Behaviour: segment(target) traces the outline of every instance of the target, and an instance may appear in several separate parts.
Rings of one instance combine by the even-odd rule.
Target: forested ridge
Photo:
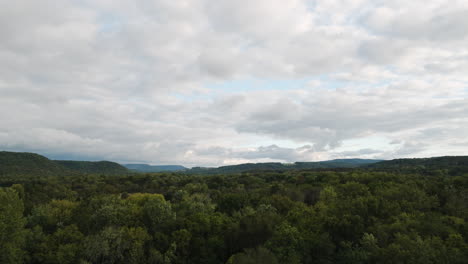
[[[35,175],[5,174],[0,177],[0,263],[232,263],[464,263],[468,263],[468,172],[464,166],[466,156],[433,160],[387,161],[369,168],[287,170],[279,171],[252,171],[240,173],[212,175],[198,175],[182,173],[144,173],[126,175],[78,174],[63,173]]]
[[[114,175],[128,174],[130,172],[125,167],[117,163],[108,161],[99,161],[95,162],[85,161],[58,160],[57,160],[53,161],[64,167],[72,171],[88,174],[97,173],[103,174]]]
[[[43,176],[66,175],[91,174],[121,175],[130,173],[130,171],[118,163],[107,161],[98,161],[94,162],[90,161],[54,160],[51,160],[41,155],[35,153],[15,152],[0,151],[0,176],[11,176],[15,175],[22,176]]]
[[[187,173],[194,174],[214,174],[237,173],[256,171],[277,171],[294,170],[317,169],[351,168],[356,168],[380,162],[382,160],[364,159],[336,159],[334,160],[311,162],[305,162],[283,163],[276,162],[254,163],[248,163],[235,165],[223,166],[216,168],[195,167],[185,172]]]
[[[55,175],[59,175],[64,173],[71,172],[62,166],[43,156],[33,153],[8,152],[4,151],[0,151],[0,176],[11,175],[27,175],[36,176]]]
[[[138,172],[153,172],[174,171],[182,171],[187,170],[187,168],[183,166],[179,165],[158,165],[138,164],[122,164],[128,169]]]
[[[402,159],[398,159],[383,161],[376,163],[366,165],[365,167],[379,170],[384,171],[389,171],[409,173],[431,174],[438,173],[453,175],[458,175],[468,173],[468,156],[445,156],[443,157],[424,158]]]

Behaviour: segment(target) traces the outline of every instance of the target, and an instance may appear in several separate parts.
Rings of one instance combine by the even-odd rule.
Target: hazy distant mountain
[[[295,167],[299,169],[300,168],[306,169],[311,168],[353,168],[360,167],[364,165],[367,165],[383,161],[384,160],[368,159],[359,159],[355,158],[353,159],[337,159],[325,161],[311,162],[296,162],[294,163]]]
[[[206,173],[211,174],[234,173],[238,173],[247,171],[260,170],[282,170],[305,169],[313,169],[336,168],[354,168],[363,166],[382,161],[383,160],[363,159],[335,159],[335,160],[312,162],[279,163],[278,162],[262,163],[251,163],[241,164],[235,165],[223,166],[217,168],[213,168],[195,167],[188,171],[188,173]]]
[[[187,168],[183,166],[179,165],[158,165],[138,164],[124,164],[122,165],[131,170],[141,172],[154,172],[175,171],[182,171],[187,170]]]
[[[338,159],[326,161],[312,162],[278,163],[273,162],[269,163],[250,163],[227,166],[223,166],[216,168],[195,167],[191,169],[178,165],[164,165],[130,164],[121,165],[115,162],[105,161],[92,162],[88,161],[75,161],[51,160],[43,156],[33,153],[10,152],[0,151],[0,176],[12,176],[16,175],[31,176],[90,174],[123,175],[132,172],[162,172],[166,171],[187,173],[192,174],[221,174],[238,173],[250,171],[287,170],[322,169],[351,168],[358,168],[377,170],[414,172],[421,173],[438,173],[459,174],[468,173],[468,156],[451,156],[428,158],[398,159],[385,161],[368,159]]]
[[[385,160],[375,159],[364,159],[355,158],[351,159],[337,159],[325,161],[321,161],[318,163],[326,163],[345,164],[355,165],[372,164],[378,162],[384,161]]]
[[[129,173],[130,171],[145,172],[162,172],[167,171],[176,172],[199,173],[215,174],[228,173],[235,173],[256,170],[280,170],[303,169],[330,168],[353,168],[378,162],[381,160],[351,159],[339,159],[327,161],[315,162],[297,162],[288,164],[284,163],[251,163],[227,166],[223,166],[218,168],[204,168],[198,167],[190,169],[180,165],[159,165],[137,164],[124,164],[123,166],[115,162],[105,161],[92,162],[88,161],[51,160],[43,156],[32,153],[4,152],[0,152],[0,175],[12,174],[33,175],[52,175],[80,173],[91,174],[97,174],[120,175]]]

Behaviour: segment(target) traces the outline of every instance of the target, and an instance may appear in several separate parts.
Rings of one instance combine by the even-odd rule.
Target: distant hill
[[[380,162],[383,160],[367,159],[336,159],[332,160],[315,162],[296,162],[294,163],[296,168],[299,169],[303,169],[324,168],[354,168],[361,167],[365,165],[373,164],[374,163]]]
[[[117,163],[106,161],[93,162],[85,161],[63,161],[51,160],[43,156],[34,153],[12,152],[0,151],[0,176],[13,176],[17,175],[24,176],[38,176],[61,175],[92,174],[121,175],[129,173],[129,170]]]
[[[383,161],[377,163],[366,165],[367,168],[382,170],[400,171],[407,172],[425,172],[444,171],[452,175],[459,174],[468,173],[468,156],[442,156],[444,157],[420,158],[396,159],[393,160]]]
[[[266,163],[250,163],[226,166],[215,168],[196,167],[189,169],[179,165],[162,165],[156,166],[145,164],[129,164],[121,165],[117,163],[108,161],[97,161],[99,162],[83,161],[51,160],[43,156],[33,153],[12,152],[0,151],[0,176],[12,176],[16,175],[27,176],[67,175],[86,174],[123,175],[133,172],[162,172],[166,171],[177,172],[181,172],[189,174],[229,174],[253,171],[276,171],[297,170],[320,169],[336,169],[359,168],[374,170],[413,173],[424,173],[430,175],[457,175],[468,174],[468,156],[450,156],[427,158],[397,159],[384,161],[380,160],[364,159],[338,159],[326,161],[312,162],[278,163],[274,162]]]
[[[72,173],[71,171],[57,163],[43,156],[34,153],[12,152],[0,151],[0,175],[14,175],[31,176],[38,175],[36,176],[58,175]]]
[[[337,159],[325,161],[318,162],[320,163],[324,163],[341,164],[347,164],[351,166],[358,166],[376,163],[377,162],[381,162],[385,160],[373,159],[363,159],[356,158],[352,159]]]
[[[182,171],[187,170],[187,168],[183,166],[179,165],[158,165],[138,164],[123,164],[126,168],[132,170],[132,171],[145,172],[154,172],[175,171]]]
[[[117,163],[108,161],[99,161],[95,162],[87,161],[79,161],[59,160],[54,161],[67,169],[74,171],[86,174],[100,174],[115,175],[119,175],[128,174],[129,170],[123,166]]]
[[[235,165],[223,166],[217,168],[213,168],[195,167],[187,171],[189,173],[200,174],[204,173],[209,174],[238,173],[249,171],[259,170],[263,171],[274,170],[288,170],[311,169],[341,168],[354,168],[363,166],[382,161],[383,160],[361,159],[337,159],[333,160],[314,162],[309,162],[281,163],[274,162],[268,163],[251,163],[241,164]]]

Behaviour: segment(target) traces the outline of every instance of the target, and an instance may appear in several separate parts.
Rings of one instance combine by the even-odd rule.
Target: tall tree
[[[24,208],[23,201],[20,199],[19,194],[14,188],[0,188],[0,263],[10,263],[8,264],[22,263],[25,255],[23,249],[25,242],[25,238],[27,233],[25,228],[24,228],[26,221],[23,215]]]

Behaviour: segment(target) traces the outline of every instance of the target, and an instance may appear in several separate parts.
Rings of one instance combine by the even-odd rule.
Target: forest
[[[42,160],[49,168],[42,168],[35,155],[30,161],[20,161],[21,157],[3,159],[0,172],[0,263],[75,263],[79,264],[102,263],[171,263],[178,264],[201,263],[213,264],[296,263],[468,263],[468,157],[451,157],[386,161],[360,167],[281,170],[251,170],[243,172],[216,174],[198,174],[181,172],[116,174],[92,172],[93,165],[80,163],[81,172],[71,171]],[[12,163],[31,167],[25,171]]]

